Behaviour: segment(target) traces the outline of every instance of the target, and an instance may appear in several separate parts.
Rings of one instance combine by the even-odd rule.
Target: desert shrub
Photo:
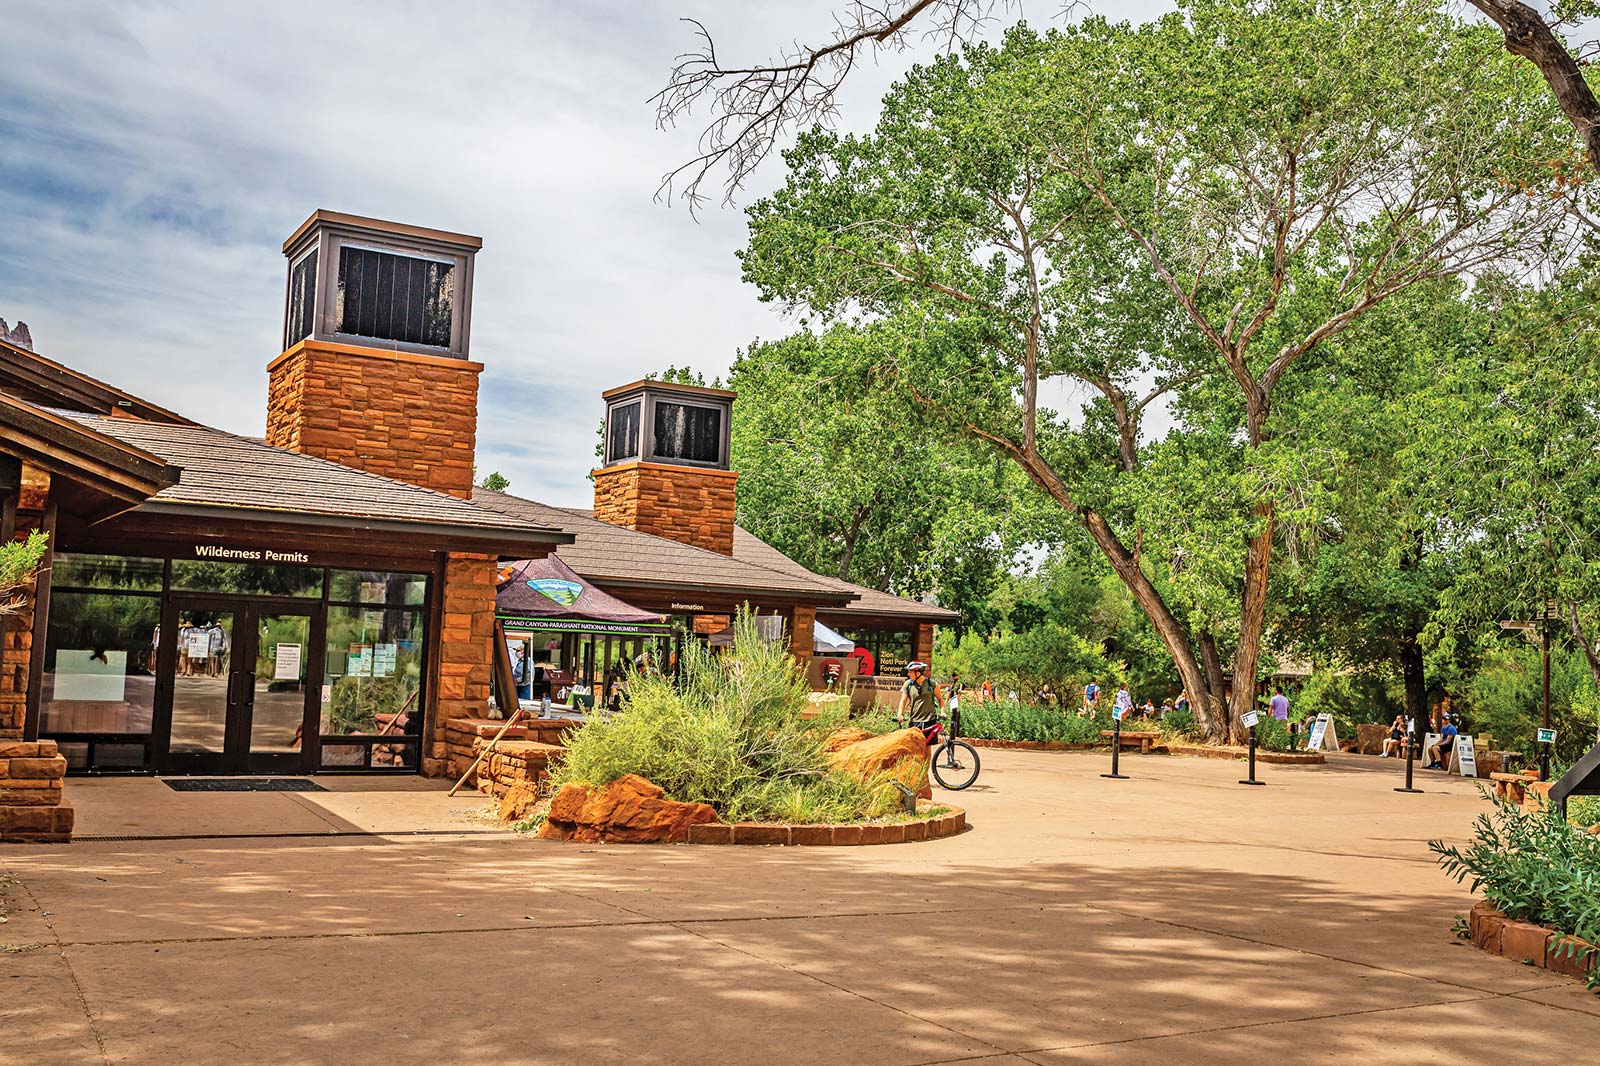
[[[1180,710],[1174,709],[1163,715],[1159,720],[1159,727],[1166,737],[1182,742],[1196,740],[1199,736],[1198,724],[1191,710],[1186,709]]]
[[[1303,733],[1291,736],[1286,723],[1264,713],[1259,716],[1256,731],[1258,747],[1263,750],[1279,752],[1287,752],[1293,750],[1295,740],[1305,737]]]
[[[1526,813],[1508,801],[1498,801],[1490,812],[1477,817],[1472,839],[1465,849],[1436,840],[1429,845],[1446,874],[1461,882],[1471,879],[1471,891],[1481,890],[1489,903],[1512,918],[1550,926],[1560,933],[1600,945],[1600,837],[1572,825],[1550,806]],[[1590,988],[1600,992],[1600,970],[1594,970],[1589,979]]]
[[[1081,717],[1074,711],[1042,705],[1034,705],[1009,700],[963,703],[961,710],[961,734],[982,739],[1021,741],[1099,742],[1101,729],[1109,727],[1109,716],[1103,725],[1097,717]]]
[[[880,816],[895,808],[897,793],[884,777],[866,782],[832,770],[822,746],[827,724],[800,717],[810,706],[809,691],[783,644],[763,641],[752,619],[743,612],[735,622],[733,648],[721,658],[693,642],[685,647],[677,679],[632,674],[620,713],[593,718],[567,736],[565,756],[555,775],[555,784],[580,782],[600,786],[631,772],[652,781],[677,801],[709,803],[724,820],[846,821]]]

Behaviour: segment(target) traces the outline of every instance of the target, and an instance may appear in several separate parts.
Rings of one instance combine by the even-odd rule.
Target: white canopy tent
[[[854,642],[844,637],[819,621],[814,621],[814,651],[818,654],[847,654],[855,649]]]

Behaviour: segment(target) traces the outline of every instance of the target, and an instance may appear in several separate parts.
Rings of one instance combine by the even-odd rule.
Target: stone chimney
[[[480,363],[468,360],[473,268],[481,238],[320,210],[313,213],[282,246],[289,263],[282,352],[269,366],[267,444],[312,455],[463,498],[471,497]]]
[[[651,381],[641,381],[602,393],[606,404],[603,467],[594,471],[594,517],[608,523],[672,539],[729,556],[733,554],[737,475],[728,468],[732,391]]]

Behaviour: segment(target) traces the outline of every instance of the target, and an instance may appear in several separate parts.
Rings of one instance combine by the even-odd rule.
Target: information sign
[[[1328,715],[1322,714],[1317,716],[1313,722],[1309,738],[1306,747],[1306,751],[1316,751],[1321,749],[1324,745],[1331,721]]]
[[[1537,742],[1543,744],[1552,744],[1556,741],[1557,732],[1555,729],[1551,729],[1539,728],[1537,734]]]
[[[1459,734],[1453,747],[1452,761],[1456,770],[1464,777],[1476,778],[1478,775],[1475,758],[1475,753],[1473,737]]]
[[[397,658],[397,643],[379,643],[373,646],[373,675],[380,677],[388,677],[395,673]]]
[[[349,647],[347,666],[347,674],[353,676],[371,676],[373,672],[373,645],[352,643]]]
[[[301,677],[302,645],[295,643],[279,643],[275,645],[273,680],[299,681]]]
[[[1242,724],[1247,728],[1253,728],[1258,724],[1259,718],[1258,711],[1251,710],[1244,713],[1241,717]]]

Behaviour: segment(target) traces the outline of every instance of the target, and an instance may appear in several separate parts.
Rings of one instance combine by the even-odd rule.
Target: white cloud
[[[659,175],[689,155],[697,127],[658,133],[647,98],[661,86],[674,54],[693,43],[683,15],[706,21],[725,56],[763,58],[795,38],[814,38],[832,24],[828,0],[758,4],[664,2],[441,4],[279,2],[252,6],[193,2],[92,4],[12,0],[0,46],[0,302],[0,316],[30,323],[39,350],[154,401],[234,432],[261,433],[268,363],[278,350],[284,266],[279,244],[312,209],[322,207],[482,235],[474,296],[473,357],[485,363],[478,455],[480,470],[502,469],[517,490],[557,504],[585,504],[601,390],[673,364],[723,374],[737,346],[790,328],[738,280],[742,213],[712,209],[697,224],[684,209],[652,202]],[[882,92],[924,49],[855,72],[842,101],[849,126],[870,127]],[[780,180],[772,160],[744,199]]]

